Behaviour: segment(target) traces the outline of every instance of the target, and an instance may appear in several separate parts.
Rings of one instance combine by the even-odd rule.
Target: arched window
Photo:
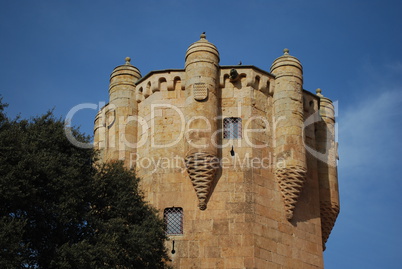
[[[183,233],[183,209],[179,207],[172,207],[170,208],[166,208],[164,211],[164,219],[166,227],[166,234],[171,235],[182,235]]]
[[[229,118],[225,118],[223,122],[223,129],[224,127],[223,138],[226,139],[241,139],[242,137],[242,122],[241,118],[235,117],[227,117]]]

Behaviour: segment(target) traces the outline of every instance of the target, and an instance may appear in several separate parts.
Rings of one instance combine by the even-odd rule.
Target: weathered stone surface
[[[339,200],[336,161],[335,124],[334,108],[331,101],[323,96],[320,89],[316,95],[303,90],[302,65],[298,59],[290,55],[288,50],[273,62],[270,72],[251,66],[219,66],[219,50],[202,34],[200,40],[190,45],[185,57],[185,69],[153,71],[142,78],[138,69],[126,58],[126,64],[116,67],[111,76],[109,89],[110,101],[96,116],[94,130],[94,145],[100,152],[101,161],[123,160],[126,166],[135,170],[141,181],[141,187],[147,201],[162,212],[167,208],[183,208],[182,234],[172,235],[166,245],[170,252],[174,245],[175,251],[170,256],[174,268],[323,268],[322,251],[339,211]],[[241,118],[228,125],[224,124],[224,118]]]

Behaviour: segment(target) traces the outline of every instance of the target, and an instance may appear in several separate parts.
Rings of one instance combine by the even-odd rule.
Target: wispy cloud
[[[340,193],[343,198],[343,209],[345,215],[354,218],[370,215],[374,212],[380,212],[388,218],[393,215],[396,205],[401,203],[400,192],[402,185],[400,178],[402,171],[401,157],[402,153],[402,142],[401,138],[402,128],[402,73],[401,64],[397,63],[392,65],[386,65],[380,70],[371,69],[370,73],[366,67],[365,71],[368,77],[367,84],[362,83],[362,90],[363,94],[353,101],[349,101],[344,107],[339,102],[339,153],[340,159],[338,168]],[[383,72],[387,73],[386,77],[372,76]],[[367,224],[361,223],[362,227]]]
[[[342,167],[359,169],[360,167],[381,165],[387,162],[393,161],[395,157],[401,153],[401,142],[397,139],[400,135],[401,128],[402,106],[402,90],[388,89],[385,91],[378,91],[378,95],[364,97],[356,103],[346,108],[339,113],[339,122],[340,148],[342,159]]]
[[[328,246],[333,251],[326,254],[328,268],[393,268],[389,266],[400,259],[400,249],[398,239],[401,235],[400,228],[401,217],[400,213],[402,183],[400,176],[402,172],[401,156],[402,152],[402,63],[395,63],[378,68],[374,66],[362,67],[362,76],[351,82],[360,85],[359,90],[360,96],[354,99],[339,101],[338,118],[339,130],[339,182],[341,201],[341,211],[330,239]],[[375,257],[386,257],[380,260]]]
[[[370,85],[365,85],[367,95],[360,96],[355,102],[349,104],[344,108],[340,102],[339,120],[339,147],[341,159],[340,164],[340,169],[346,169],[351,173],[364,174],[373,170],[384,169],[396,163],[401,155],[402,145],[400,137],[402,130],[402,82],[392,79],[384,80],[377,77],[378,81],[371,81]],[[386,69],[391,70],[395,73],[402,74],[401,62],[396,64],[387,66]]]

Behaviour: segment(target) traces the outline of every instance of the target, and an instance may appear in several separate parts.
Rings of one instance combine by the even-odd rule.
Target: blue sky
[[[0,0],[0,93],[10,106],[7,110],[9,116],[29,117],[42,114],[53,107],[56,116],[63,117],[77,104],[107,102],[109,76],[114,67],[124,63],[125,56],[130,56],[143,75],[153,70],[184,67],[184,58],[187,47],[199,38],[201,32],[206,31],[208,40],[215,44],[220,51],[221,65],[237,64],[240,60],[246,65],[253,65],[268,71],[273,60],[282,54],[283,48],[288,47],[291,54],[299,58],[304,67],[304,89],[314,92],[319,86],[325,95],[338,103],[339,155],[339,179],[341,199],[341,212],[327,245],[325,264],[327,269],[352,268],[400,268],[402,263],[401,230],[402,185],[401,181],[402,81],[402,1],[305,0],[277,1],[259,0],[237,1],[150,0],[146,1],[84,1]],[[95,110],[88,109],[79,112],[73,119],[73,125],[80,125],[82,131],[91,135]]]

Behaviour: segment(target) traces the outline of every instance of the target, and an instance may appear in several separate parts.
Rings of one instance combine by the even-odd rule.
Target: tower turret
[[[164,244],[168,250],[170,265],[175,268],[324,268],[322,248],[333,226],[339,210],[339,204],[336,169],[336,144],[334,140],[335,119],[333,103],[318,91],[316,95],[303,89],[303,65],[285,49],[283,55],[273,61],[270,72],[251,65],[220,66],[220,56],[217,47],[208,41],[205,34],[189,46],[185,54],[185,68],[179,69],[153,70],[142,78],[138,69],[131,65],[129,58],[113,70],[110,79],[110,102],[98,113],[95,123],[95,148],[105,148],[101,162],[123,159],[126,165],[136,163],[135,172],[141,180],[139,187],[144,196],[144,200],[163,214],[166,235],[171,239]]]
[[[321,89],[317,89],[316,93],[320,98],[320,108],[319,112],[322,120],[318,125],[316,137],[319,161],[318,162],[318,171],[320,200],[320,209],[322,232],[323,249],[329,236],[334,225],[340,210],[338,185],[337,166],[337,145],[335,141],[335,110],[332,101],[321,94]]]
[[[206,209],[206,204],[210,194],[210,188],[215,176],[218,162],[217,135],[217,127],[218,105],[217,95],[219,68],[219,53],[216,47],[206,39],[205,32],[200,36],[200,40],[190,45],[186,53],[185,62],[186,83],[185,88],[187,93],[186,104],[186,120],[187,124],[185,160],[188,173],[197,194],[199,201],[199,207],[202,211]]]
[[[273,112],[275,121],[274,126],[274,151],[276,160],[281,162],[281,167],[277,164],[275,167],[275,175],[279,183],[285,205],[286,213],[286,217],[290,220],[293,216],[293,212],[306,178],[307,167],[306,164],[306,158],[303,137],[303,122],[304,122],[302,89],[303,81],[303,72],[301,63],[297,58],[289,55],[289,49],[284,49],[284,55],[276,59],[271,66],[271,73],[275,75],[275,86],[273,98]]]
[[[105,112],[108,137],[109,146],[108,156],[106,156],[106,160],[128,160],[131,154],[136,152],[137,128],[137,121],[135,117],[138,113],[138,106],[135,100],[135,82],[141,78],[140,71],[130,63],[131,59],[128,57],[125,58],[126,63],[115,68],[111,74],[110,78],[109,93],[109,103],[106,108]]]

